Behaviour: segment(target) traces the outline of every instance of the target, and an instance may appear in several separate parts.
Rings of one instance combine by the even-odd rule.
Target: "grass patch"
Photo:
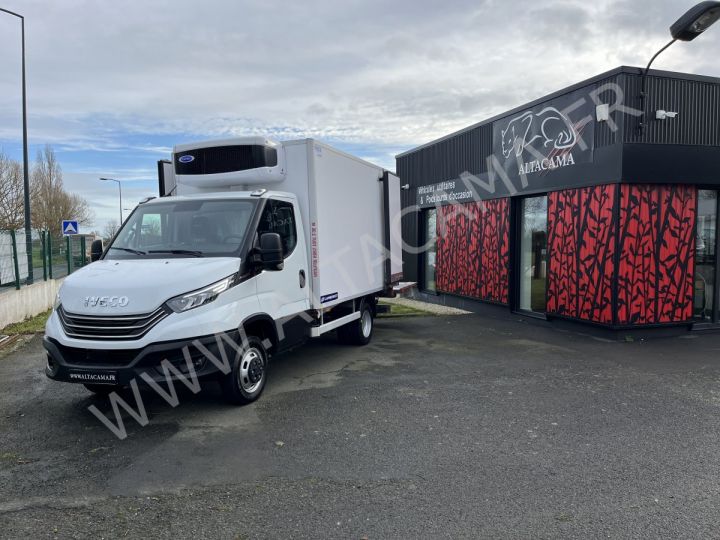
[[[379,314],[380,317],[386,317],[390,316],[394,317],[407,316],[423,316],[432,315],[432,313],[403,305],[380,302],[384,305],[389,306],[389,311],[384,313]]]
[[[46,322],[50,315],[52,310],[49,310],[45,312],[21,322],[10,325],[0,330],[0,334],[9,335],[35,334],[44,332]]]

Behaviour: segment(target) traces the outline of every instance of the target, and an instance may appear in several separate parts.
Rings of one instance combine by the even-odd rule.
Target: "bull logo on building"
[[[573,124],[564,114],[554,107],[547,107],[536,113],[529,111],[510,120],[505,128],[501,132],[502,153],[507,160],[513,153],[520,158],[527,147],[537,145],[539,139],[541,147],[553,150],[566,150],[574,147],[578,141],[578,134]]]

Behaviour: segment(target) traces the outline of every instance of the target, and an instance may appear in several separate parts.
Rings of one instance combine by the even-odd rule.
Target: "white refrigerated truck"
[[[91,391],[103,393],[149,377],[157,382],[191,373],[199,378],[218,378],[229,401],[242,404],[255,400],[265,387],[267,359],[308,339],[336,330],[341,342],[363,345],[371,339],[378,296],[391,294],[392,284],[401,279],[400,189],[399,178],[377,166],[310,139],[284,142],[255,137],[177,145],[171,163],[161,164],[161,196],[139,204],[107,247],[93,243],[93,263],[67,277],[60,290],[55,307],[47,323],[44,344],[48,354],[47,376],[58,381],[82,383]],[[219,358],[228,337],[236,344],[227,372],[209,357]],[[175,369],[161,366],[166,359]]]

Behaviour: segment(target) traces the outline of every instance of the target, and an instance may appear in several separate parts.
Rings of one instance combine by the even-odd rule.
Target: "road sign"
[[[74,220],[62,220],[62,231],[65,236],[75,235],[79,234],[78,222]]]

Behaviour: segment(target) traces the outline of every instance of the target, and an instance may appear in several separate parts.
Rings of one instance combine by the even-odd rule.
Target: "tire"
[[[267,371],[268,355],[260,339],[254,336],[249,336],[241,354],[236,357],[233,366],[232,371],[221,379],[221,387],[226,400],[233,404],[244,405],[257,400],[263,391],[267,380]]]
[[[372,337],[374,326],[374,320],[372,307],[367,301],[363,301],[360,308],[360,318],[349,323],[339,328],[337,332],[338,338],[341,343],[350,345],[363,346],[369,343]]]
[[[91,392],[97,395],[106,396],[115,391],[119,391],[124,387],[119,385],[89,384],[83,384],[84,387]]]

